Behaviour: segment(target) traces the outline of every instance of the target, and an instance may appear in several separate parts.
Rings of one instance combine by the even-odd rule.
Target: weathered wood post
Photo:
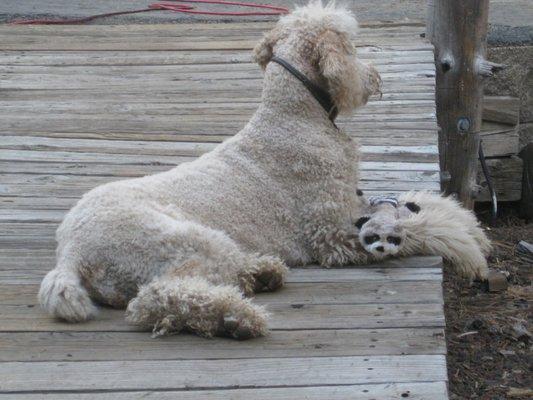
[[[489,0],[428,0],[428,12],[426,36],[435,46],[437,119],[441,130],[439,136],[440,164],[443,175],[448,175],[449,179],[441,184],[445,194],[455,194],[467,208],[472,208],[477,191],[476,178],[481,122],[484,77],[491,75],[502,66],[485,61]]]

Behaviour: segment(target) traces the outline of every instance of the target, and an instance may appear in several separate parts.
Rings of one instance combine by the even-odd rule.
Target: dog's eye
[[[395,245],[398,246],[400,245],[402,240],[400,239],[402,238],[394,236],[391,236],[387,237],[387,242]]]
[[[361,229],[364,224],[370,220],[370,217],[361,217],[356,221],[354,225],[359,229]]]
[[[371,244],[379,240],[380,239],[379,235],[375,234],[373,235],[365,236],[364,240],[365,244]]]
[[[413,202],[407,202],[405,205],[405,207],[409,209],[411,212],[416,213],[420,212],[421,209],[420,206]]]

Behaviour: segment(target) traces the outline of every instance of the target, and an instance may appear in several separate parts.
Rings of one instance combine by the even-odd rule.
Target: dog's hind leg
[[[156,336],[176,333],[182,330],[190,331],[204,337],[225,336],[240,340],[261,336],[267,332],[266,321],[267,314],[263,308],[252,303],[249,299],[245,299],[237,287],[229,285],[215,285],[200,277],[183,277],[166,274],[141,287],[136,297],[129,303],[126,313],[126,319],[133,324],[152,328]]]
[[[173,234],[160,244],[163,245],[172,245],[176,254],[180,255],[178,264],[168,260],[171,266],[167,269],[167,273],[173,272],[181,276],[201,276],[213,284],[232,285],[238,286],[246,296],[250,296],[257,292],[278,290],[283,284],[288,270],[284,263],[279,258],[272,256],[261,256],[244,250],[226,233],[196,223],[186,222],[186,228],[175,229]],[[180,249],[190,249],[186,251]]]
[[[284,285],[288,269],[282,260],[273,256],[261,256],[256,258],[250,263],[245,266],[239,273],[239,283],[241,288],[246,295],[251,295],[254,293],[276,291]]]

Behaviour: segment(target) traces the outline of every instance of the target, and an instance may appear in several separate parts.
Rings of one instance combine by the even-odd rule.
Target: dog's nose
[[[376,250],[380,252],[384,252],[384,248],[383,246],[379,246],[375,248],[377,249]]]

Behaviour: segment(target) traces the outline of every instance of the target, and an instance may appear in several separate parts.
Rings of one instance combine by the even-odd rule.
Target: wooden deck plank
[[[79,175],[73,173],[64,175],[60,174],[26,173],[21,172],[6,174],[0,174],[0,178],[8,188],[9,184],[15,186],[35,185],[48,183],[52,185],[57,184],[88,187],[99,185],[111,181],[117,181],[121,179],[135,177],[131,173],[127,175],[116,175],[108,173],[103,176],[96,174],[92,170],[88,170],[94,174],[83,174]],[[435,171],[395,171],[387,170],[381,171],[377,170],[366,170],[365,177],[362,181],[380,181],[407,182],[414,183],[414,189],[417,182],[434,182],[439,179],[439,172]],[[9,196],[9,190],[1,189],[5,194]],[[137,175],[142,177],[149,172],[145,172]],[[162,171],[168,170],[168,166],[165,169],[161,168]],[[21,221],[23,221],[23,215],[21,215]],[[66,164],[62,166],[68,167]]]
[[[214,149],[218,143],[184,142],[171,142],[108,140],[80,139],[64,139],[40,137],[1,136],[0,150],[26,150],[50,153],[58,151],[103,154],[116,154],[186,156],[197,157]],[[406,146],[402,145],[364,145],[360,147],[363,154],[401,154],[405,153],[426,154],[438,154],[438,148],[433,144],[429,145]]]
[[[118,40],[132,40],[138,37],[146,38],[159,37],[175,38],[177,36],[185,36],[192,38],[211,36],[218,38],[224,38],[236,36],[238,41],[241,37],[251,36],[256,37],[260,36],[266,31],[271,29],[275,26],[275,22],[247,22],[216,24],[202,23],[158,24],[99,25],[67,26],[69,25],[55,26],[32,25],[22,26],[0,26],[0,34],[5,37],[26,35],[24,36],[45,36],[50,38],[59,37],[84,36],[107,38]],[[369,24],[360,26],[357,35],[359,37],[375,37],[379,38],[394,37],[419,33],[424,28],[423,24],[412,25],[400,24]],[[422,42],[418,36],[416,42]]]
[[[83,32],[88,35],[120,37],[129,36],[139,36],[146,37],[163,33],[170,36],[180,35],[193,36],[207,32],[211,34],[216,33],[217,36],[230,35],[237,33],[243,33],[260,35],[266,30],[272,29],[276,24],[272,20],[262,22],[229,22],[221,24],[197,23],[163,24],[93,25],[74,26],[70,25],[48,26],[44,25],[14,26],[0,26],[0,33],[4,36],[12,35],[17,36],[23,33],[56,36],[69,36]],[[420,31],[424,24],[409,24],[399,23],[377,24],[363,22],[360,26],[359,35],[384,36],[394,33]]]
[[[159,389],[230,388],[236,387],[245,388],[321,385],[343,385],[394,382],[409,382],[442,381],[446,380],[445,357],[441,355],[406,355],[404,356],[357,356],[335,357],[281,358],[217,360],[187,360],[72,362],[46,362],[28,363],[8,362],[0,364],[0,373],[3,377],[0,387],[0,391],[9,392],[41,390],[46,391],[95,390],[141,390],[155,387]]]
[[[0,361],[83,361],[160,360],[260,358],[323,357],[369,355],[386,355],[445,354],[444,332],[442,328],[421,328],[419,329],[391,329],[323,330],[273,331],[266,337],[243,342],[220,338],[208,340],[196,336],[183,334],[165,338],[151,339],[146,332],[32,332],[0,333]]]
[[[92,65],[54,65],[50,66],[36,65],[10,65],[0,64],[0,74],[18,74],[25,78],[44,75],[55,76],[76,75],[81,74],[87,76],[109,77],[136,74],[148,74],[153,77],[161,74],[177,76],[181,79],[186,77],[190,79],[194,76],[203,76],[207,79],[212,76],[216,78],[238,72],[242,78],[253,77],[261,77],[262,73],[258,68],[256,63],[251,61],[252,56],[248,52],[248,60],[241,62],[231,62],[232,60],[223,60],[223,62],[180,64],[167,64],[137,65],[112,64]],[[410,63],[404,63],[399,60],[393,62],[389,59],[369,57],[367,52],[362,59],[370,60],[381,74],[397,72],[416,72],[419,76],[421,71],[429,70],[434,71],[434,64],[427,57],[423,59],[419,57],[415,61],[411,56]]]
[[[177,104],[197,103],[208,100],[215,104],[233,102],[237,104],[248,102],[259,102],[261,93],[231,87],[226,90],[221,90],[215,87],[210,88],[209,92],[205,91],[191,91],[184,88],[167,87],[163,89],[154,89],[147,87],[143,90],[138,86],[132,87],[125,87],[120,92],[104,91],[96,89],[87,89],[75,91],[68,88],[62,88],[51,91],[43,91],[36,88],[22,90],[16,89],[6,89],[2,91],[2,99],[20,103],[26,101],[55,101],[60,102],[82,100],[89,102],[106,101],[123,101],[129,103],[143,102],[152,103],[159,103],[171,101]],[[431,100],[434,95],[431,84],[408,85],[404,82],[394,82],[382,96],[373,96],[369,98],[369,104],[385,102],[412,100]]]
[[[440,257],[412,257],[404,259],[392,259],[384,262],[363,267],[357,267],[337,269],[309,268],[303,269],[293,269],[287,279],[287,283],[299,283],[324,282],[331,283],[338,282],[342,283],[368,281],[377,281],[384,282],[388,281],[401,282],[424,281],[442,281],[441,267],[442,261]],[[18,286],[14,289],[4,285],[34,285],[40,282],[46,272],[52,269],[55,265],[54,244],[52,240],[48,240],[49,246],[44,249],[28,249],[28,247],[0,249],[0,264],[2,268],[0,272],[0,291],[4,293],[2,304],[17,304],[17,302],[9,302],[10,291],[15,290],[20,296],[12,295],[13,300],[25,297],[33,299],[38,287]],[[23,243],[27,242],[26,238],[21,237],[19,242]]]
[[[184,76],[171,73],[164,75],[145,76],[141,74],[132,74],[124,76],[94,77],[85,77],[57,75],[31,75],[5,74],[0,76],[0,83],[3,88],[10,90],[16,89],[21,90],[35,89],[42,90],[54,90],[67,88],[71,90],[111,90],[133,92],[139,92],[148,84],[151,91],[168,90],[184,90],[188,88],[193,92],[202,90],[209,91],[230,89],[234,92],[240,93],[248,89],[260,91],[262,87],[262,78],[258,71],[249,78],[241,78],[239,72],[231,73],[223,71],[210,78],[205,74],[194,74],[188,79]],[[434,71],[425,70],[414,72],[381,73],[385,89],[397,87],[397,90],[408,90],[405,83],[412,82],[414,86],[426,86],[424,92],[431,91],[434,84]]]
[[[69,176],[88,177],[106,177],[117,179],[139,177],[169,170],[173,165],[155,165],[147,163],[142,164],[100,164],[85,162],[44,162],[40,161],[34,162],[29,162],[9,160],[2,160],[0,164],[0,170],[5,174],[19,174],[24,177],[34,175],[40,177],[44,180],[51,179],[54,175],[60,178]],[[429,163],[376,162],[362,162],[359,169],[364,173],[366,180],[411,180],[415,181],[438,180],[439,172],[436,165]],[[40,210],[56,205],[53,209],[64,210],[70,208],[74,203],[70,200],[59,197],[54,200],[44,200],[42,195],[24,199],[12,197],[7,194],[0,194],[0,209],[16,205],[22,209],[31,207]]]
[[[116,164],[162,164],[166,165],[170,168],[182,162],[190,161],[196,157],[192,156],[141,154],[137,155],[133,154],[120,154],[90,153],[55,151],[44,152],[27,150],[2,150],[0,153],[0,160],[5,161],[50,162],[81,163]],[[435,146],[366,146],[366,151],[361,155],[364,161],[401,163],[402,162],[415,162],[419,163],[423,162],[434,163],[438,160],[438,154],[435,153]]]
[[[40,260],[37,255],[25,260],[21,259],[13,262],[5,261],[6,268],[0,271],[0,276],[1,286],[6,285],[20,285],[35,284],[39,283],[46,273],[56,265],[54,259],[40,261]],[[352,271],[346,270],[347,281],[358,280],[378,280],[413,281],[436,281],[441,279],[441,275],[440,268],[421,268],[415,269],[393,268],[388,270],[372,269],[359,269]],[[35,250],[22,249],[27,253],[33,254]],[[38,268],[35,267],[36,259],[39,259]]]
[[[64,176],[60,175],[22,175],[20,176],[8,174],[4,175],[0,174],[0,181],[3,181],[0,187],[0,193],[4,195],[15,196],[69,197],[74,198],[78,198],[91,189],[105,183],[120,180],[116,177],[84,176],[68,175]],[[438,174],[413,173],[416,177],[410,180],[409,173],[400,173],[395,176],[391,173],[388,175],[379,171],[372,173],[367,173],[367,179],[361,181],[360,189],[386,190],[397,191],[420,190],[424,189],[438,191],[438,183],[434,181],[438,178]],[[0,215],[0,221],[3,219]]]
[[[88,51],[82,50],[73,52],[25,51],[4,51],[0,49],[1,66],[5,67],[34,66],[74,66],[122,66],[185,65],[193,64],[197,65],[223,63],[252,63],[252,56],[250,50],[221,50],[216,52],[199,50],[193,51],[126,51]],[[406,65],[410,64],[427,63],[433,56],[433,52],[429,50],[415,51],[405,51],[399,50],[395,51],[379,49],[370,46],[357,48],[358,57],[372,62],[376,65],[392,65],[399,64]]]
[[[51,29],[43,26],[3,27],[0,32],[3,37],[2,50],[24,50],[28,51],[57,50],[69,51],[78,50],[130,50],[134,51],[175,50],[231,50],[252,48],[264,31],[270,29],[271,25],[266,24],[251,26],[253,24],[230,27],[223,29],[207,26],[198,27],[193,25],[184,27],[179,24],[169,28],[147,29],[146,25],[103,26],[99,31],[87,26],[78,26],[76,30]],[[392,48],[429,50],[433,49],[427,42],[420,40],[420,33],[424,31],[421,26],[411,27],[377,29],[365,28],[361,29],[354,41],[360,46],[368,45]],[[181,35],[186,35],[188,40],[175,40]],[[73,30],[77,35],[72,35]]]
[[[59,113],[72,113],[88,115],[100,115],[104,116],[122,113],[134,113],[145,112],[152,116],[169,115],[181,118],[201,114],[212,116],[223,115],[237,115],[251,116],[260,103],[247,101],[241,103],[229,101],[225,103],[214,103],[206,104],[200,101],[196,103],[182,103],[174,102],[170,104],[165,102],[131,102],[126,107],[123,101],[94,101],[90,102],[86,100],[62,102],[50,100],[46,102],[18,102],[8,101],[0,102],[1,111],[2,115],[8,118],[14,114],[26,114],[30,112],[38,116]],[[415,111],[422,113],[430,113],[435,111],[435,106],[431,100],[398,100],[393,102],[378,101],[370,103],[365,106],[365,115],[398,114],[409,114]]]
[[[434,279],[425,281],[377,280],[363,280],[361,281],[339,282],[290,282],[282,289],[274,293],[262,293],[257,296],[256,302],[274,307],[278,304],[308,305],[315,304],[374,304],[431,303],[442,304],[441,279]],[[13,304],[34,304],[38,285],[11,285],[5,286],[0,284],[0,305]],[[412,295],[413,291],[417,293],[416,299]]]
[[[290,388],[243,389],[188,391],[140,391],[97,393],[39,393],[33,394],[29,393],[5,395],[1,398],[12,400],[131,400],[139,400],[149,398],[156,398],[160,400],[225,400],[229,399],[236,400],[270,400],[274,399],[279,400],[344,400],[348,399],[367,400],[394,400],[405,398],[412,400],[448,400],[446,382],[438,381],[436,382],[419,382],[351,385],[339,386],[321,386]]]
[[[26,259],[21,258],[11,261],[0,261],[6,266],[0,270],[0,288],[4,285],[18,285],[35,284],[40,283],[45,274],[55,266],[55,258],[43,259],[37,255],[33,256],[34,252],[42,249],[34,249],[22,248],[21,250],[33,257]],[[383,270],[378,268],[368,268],[351,270],[345,269],[344,272],[338,274],[338,276],[346,275],[346,281],[375,280],[379,280],[410,281],[440,281],[442,273],[441,268],[425,268],[425,266],[416,269],[410,268],[388,268]],[[304,276],[313,274],[309,270]],[[400,259],[399,264],[405,261]],[[327,282],[327,277],[322,280]],[[50,244],[49,249],[54,248]]]
[[[244,121],[223,121],[223,123],[194,121],[190,121],[181,125],[170,123],[167,119],[159,118],[152,126],[145,120],[132,121],[125,116],[121,119],[116,120],[106,119],[101,120],[85,119],[81,117],[77,119],[66,115],[65,118],[52,120],[42,117],[32,127],[27,120],[19,119],[12,121],[3,127],[9,135],[18,134],[27,135],[34,132],[50,134],[58,136],[75,133],[93,134],[99,137],[105,133],[112,137],[117,134],[122,135],[131,134],[134,139],[136,134],[153,135],[156,139],[158,134],[177,135],[181,134],[202,136],[207,135],[206,142],[213,135],[233,135],[244,126]],[[340,121],[338,125],[344,127],[349,126],[348,133],[360,132],[360,134],[372,135],[374,131],[382,132],[389,129],[393,131],[406,130],[411,132],[433,130],[437,129],[434,120],[389,120],[378,121],[358,121],[356,125],[349,125]]]
[[[257,42],[257,37],[226,37],[222,39],[213,36],[197,37],[193,40],[187,41],[176,40],[176,37],[161,36],[150,38],[154,41],[144,41],[145,37],[140,41],[133,41],[129,42],[114,38],[84,36],[68,37],[53,37],[52,41],[44,35],[36,34],[34,35],[21,35],[3,40],[1,50],[32,51],[70,51],[87,50],[87,43],[91,41],[90,50],[104,51],[127,50],[131,51],[188,50],[211,50],[215,51],[224,50],[237,50],[253,48]],[[416,36],[420,35],[422,29],[418,32],[405,36],[388,37],[384,38],[376,37],[360,38],[356,39],[356,46],[361,47],[371,45],[390,50],[429,50],[433,48],[430,44],[422,42],[406,44]]]
[[[388,277],[394,280],[420,280],[409,278],[419,274],[429,276],[436,272],[439,276],[442,265],[442,258],[437,256],[414,256],[403,258],[390,258],[383,261],[362,266],[349,266],[342,268],[324,268],[314,265],[291,269],[287,277],[287,282],[299,283],[320,282],[346,282],[362,280],[384,280]],[[3,245],[0,249],[0,262],[4,270],[19,269],[40,269],[46,272],[55,262],[55,248],[43,249],[33,249],[29,252],[23,248],[11,248]],[[36,223],[13,224],[12,223],[0,224],[0,236],[11,236],[11,230],[16,231],[25,228],[27,237],[43,235],[43,231],[35,230],[43,225],[51,228],[45,234],[53,233],[58,224]],[[400,279],[403,275],[407,279]],[[429,278],[425,280],[434,280],[434,278]]]
[[[387,304],[327,304],[323,305],[315,304],[272,304],[267,307],[272,316],[268,327],[273,330],[340,329],[362,329],[440,327],[444,327],[444,320],[442,304],[433,303],[429,304],[419,303]],[[6,332],[31,331],[35,332],[52,331],[110,331],[114,332],[129,331],[139,331],[138,327],[128,325],[124,320],[124,314],[123,310],[102,309],[97,319],[79,324],[71,324],[53,320],[38,307],[34,300],[33,304],[13,305],[0,305],[0,317],[2,321],[1,331]]]

